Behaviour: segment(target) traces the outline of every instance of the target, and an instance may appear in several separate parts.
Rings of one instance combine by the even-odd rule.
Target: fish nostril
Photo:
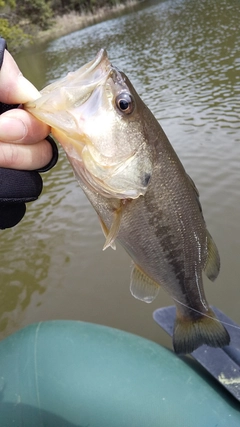
[[[143,181],[143,185],[146,186],[147,186],[150,180],[151,176],[151,174],[149,173],[145,173],[145,175]]]

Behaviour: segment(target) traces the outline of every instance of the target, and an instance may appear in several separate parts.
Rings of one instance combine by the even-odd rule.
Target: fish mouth
[[[105,60],[108,64],[109,63],[108,56],[106,50],[102,48],[97,54],[95,58],[91,61],[80,68],[82,74],[84,75],[84,72],[88,73],[95,69],[99,64]]]
[[[95,58],[87,64],[82,67],[81,68],[83,75],[84,75],[85,71],[88,75],[97,68],[99,64],[104,65],[107,67],[111,65],[108,58],[107,52],[106,50],[102,48],[97,54]]]
[[[107,53],[105,49],[101,49],[93,60],[86,64],[76,71],[70,72],[63,78],[47,86],[42,90],[40,91],[41,97],[34,101],[27,102],[24,106],[24,108],[53,128],[58,129],[69,134],[78,128],[76,121],[68,112],[68,110],[82,105],[91,95],[95,88],[99,85],[104,84],[111,72],[112,67],[109,61]]]
[[[88,92],[90,97],[92,91],[99,85],[103,84],[108,77],[111,72],[112,67],[110,62],[108,58],[107,52],[105,49],[101,49],[93,60],[83,66],[78,70],[67,75],[66,78],[70,84],[76,89],[79,88],[79,92],[85,92],[85,90]],[[77,102],[85,102],[80,98]]]

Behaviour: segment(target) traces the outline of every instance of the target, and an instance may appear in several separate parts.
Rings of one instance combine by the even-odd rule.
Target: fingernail
[[[3,142],[15,142],[20,141],[25,137],[27,133],[27,129],[25,125],[22,120],[10,117],[0,117],[0,140]]]
[[[35,86],[22,75],[20,74],[18,78],[18,83],[19,83],[17,88],[19,99],[23,100],[21,102],[21,103],[25,103],[29,101],[35,100],[41,96],[40,92],[39,92]]]

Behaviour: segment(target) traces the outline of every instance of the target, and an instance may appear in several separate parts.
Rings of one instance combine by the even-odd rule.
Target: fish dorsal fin
[[[99,219],[102,230],[104,235],[106,239],[105,245],[104,244],[103,250],[106,249],[105,247],[108,238],[109,232],[109,230],[106,225],[100,217],[99,215]],[[114,241],[109,245],[107,246],[111,246],[113,250],[116,250],[116,246]]]
[[[159,285],[155,282],[148,276],[137,266],[134,264],[131,275],[130,290],[133,296],[138,299],[147,303],[151,303],[156,297],[158,295],[159,289]]]
[[[199,193],[197,188],[194,182],[191,177],[187,174],[186,173],[188,180],[189,178],[189,181],[195,192],[197,197],[199,198]]]
[[[191,177],[187,174],[186,174],[188,179],[190,183],[192,188],[194,191],[197,203],[199,207],[199,209],[203,217],[201,202],[200,204],[199,196],[199,193],[197,188],[194,182]]]
[[[213,281],[215,280],[219,273],[220,267],[220,259],[217,247],[212,237],[208,231],[209,230],[206,230],[207,246],[207,259],[204,268],[205,273],[210,280]],[[201,212],[204,223],[205,223],[204,217],[203,216],[201,204],[199,198],[199,193],[193,181],[189,175],[187,175],[188,178],[192,188],[193,188],[199,208],[200,212]]]
[[[218,275],[220,268],[220,259],[217,247],[213,239],[208,231],[207,232],[207,250],[208,254],[206,263],[204,267],[205,274],[206,274],[208,278],[212,281],[214,281]]]

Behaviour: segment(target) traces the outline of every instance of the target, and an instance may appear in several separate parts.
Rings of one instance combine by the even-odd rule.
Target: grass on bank
[[[29,33],[22,30],[21,26],[15,24],[12,28],[4,18],[2,21],[0,16],[1,36],[7,40],[9,51],[13,54],[17,53],[22,49],[32,45],[45,43],[83,28],[109,18],[116,16],[124,10],[129,10],[142,0],[128,0],[123,3],[118,3],[114,6],[107,6],[97,9],[93,12],[83,12],[79,13],[72,11],[63,15],[58,15],[53,18],[50,27],[45,30],[40,30],[37,26],[29,24],[24,27],[28,27]]]

